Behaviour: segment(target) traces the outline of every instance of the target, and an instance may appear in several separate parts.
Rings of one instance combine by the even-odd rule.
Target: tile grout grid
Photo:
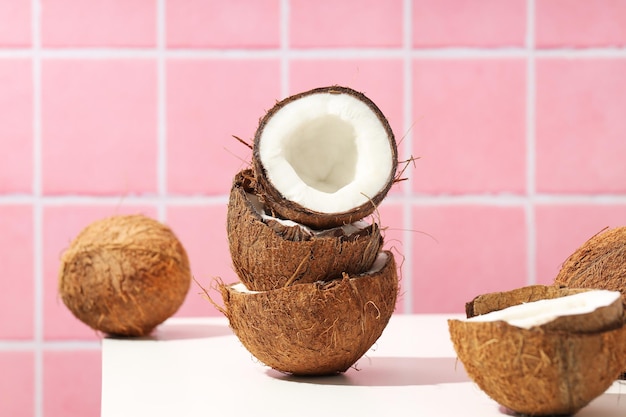
[[[536,227],[535,208],[543,204],[566,204],[582,202],[589,204],[626,204],[626,195],[608,194],[603,195],[549,194],[537,193],[535,185],[536,59],[570,59],[611,58],[626,59],[626,48],[596,48],[574,49],[567,48],[537,49],[535,43],[535,0],[526,0],[526,34],[523,46],[500,48],[413,48],[412,43],[412,0],[403,0],[403,26],[402,45],[390,48],[323,48],[297,49],[290,46],[290,0],[280,0],[279,43],[275,49],[224,49],[210,48],[168,49],[166,42],[166,0],[156,0],[156,39],[154,48],[43,48],[41,37],[41,5],[39,0],[31,0],[31,48],[0,48],[0,59],[28,59],[32,61],[33,111],[33,177],[31,194],[8,194],[0,196],[0,205],[28,205],[32,207],[34,249],[33,262],[34,297],[33,318],[34,337],[32,341],[0,340],[0,351],[32,351],[34,355],[34,408],[36,417],[43,417],[44,351],[100,349],[99,342],[85,341],[44,341],[43,304],[44,294],[43,259],[43,207],[68,204],[85,205],[119,205],[119,196],[44,195],[41,163],[43,150],[42,135],[41,101],[42,85],[42,61],[50,59],[155,59],[157,70],[157,190],[155,194],[126,196],[123,201],[128,204],[147,203],[156,206],[159,219],[166,220],[168,206],[207,206],[226,203],[228,196],[192,196],[170,195],[167,186],[167,81],[166,64],[169,59],[204,59],[227,60],[250,59],[277,59],[280,63],[280,92],[284,98],[290,91],[290,63],[295,60],[331,59],[397,59],[402,61],[404,93],[401,99],[403,107],[403,132],[396,132],[398,138],[404,138],[399,151],[401,158],[407,158],[415,153],[412,130],[413,104],[413,72],[415,60],[442,59],[493,59],[506,58],[526,60],[525,121],[526,169],[525,192],[517,194],[433,195],[411,193],[412,180],[410,175],[401,194],[388,196],[389,202],[402,206],[404,253],[410,253],[413,245],[413,217],[410,209],[415,206],[468,204],[518,206],[524,208],[526,225],[527,272],[526,279],[529,285],[536,282]],[[404,280],[404,310],[409,314],[413,309],[410,280]],[[414,260],[408,255],[404,267],[407,272],[412,270]]]

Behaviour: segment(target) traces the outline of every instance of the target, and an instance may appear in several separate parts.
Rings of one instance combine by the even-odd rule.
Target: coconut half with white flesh
[[[265,202],[276,215],[318,229],[325,229],[355,222],[371,214],[386,195],[394,182],[397,166],[397,147],[391,127],[380,109],[367,97],[361,93],[346,87],[334,86],[313,89],[287,98],[279,102],[261,119],[254,139],[253,154],[254,168]]]
[[[290,220],[285,220],[271,216],[256,190],[256,180],[251,169],[238,172],[233,182],[229,200],[227,216],[227,230],[229,245],[233,266],[240,280],[250,290],[265,291],[291,285],[331,280],[345,273],[350,275],[359,274],[370,269],[376,258],[383,242],[379,227],[375,222],[369,223],[362,220],[343,226],[322,230],[315,230]]]
[[[355,275],[344,274],[335,280],[295,285],[268,291],[250,291],[241,283],[219,286],[224,302],[223,312],[229,320],[230,326],[243,345],[262,363],[278,371],[298,375],[330,375],[344,372],[366,353],[381,335],[394,311],[398,289],[396,264],[392,252],[384,251],[379,254],[371,269],[366,273]]]
[[[449,330],[454,347],[468,374],[481,389],[502,406],[518,413],[536,416],[545,415],[573,415],[606,390],[618,377],[626,362],[626,330],[623,307],[619,292],[603,290],[574,290],[553,286],[536,285],[501,293],[487,294],[476,298],[467,305],[468,318],[463,320],[448,320]]]

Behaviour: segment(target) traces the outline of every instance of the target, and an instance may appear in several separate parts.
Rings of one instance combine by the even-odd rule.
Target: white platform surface
[[[448,315],[394,315],[378,342],[353,368],[338,376],[309,378],[288,376],[272,370],[255,360],[232,333],[225,318],[172,318],[160,326],[151,337],[139,339],[106,338],[103,342],[102,395],[102,417],[171,417],[244,416],[301,417],[366,416],[482,417],[503,416],[507,413],[469,380],[456,356],[449,338],[447,323]],[[578,413],[577,417],[626,417],[626,383],[616,382],[604,394]]]

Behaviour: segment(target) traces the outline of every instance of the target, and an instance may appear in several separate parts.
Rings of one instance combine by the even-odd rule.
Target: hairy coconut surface
[[[592,312],[577,316],[577,320],[561,322],[559,326],[542,325],[526,328],[515,326],[503,320],[487,321],[477,321],[478,316],[465,320],[448,320],[449,330],[454,347],[469,376],[483,391],[500,404],[518,413],[537,416],[544,415],[567,415],[574,414],[606,390],[618,376],[626,363],[626,328],[623,324],[623,311],[617,306],[622,303],[613,301],[609,310],[596,309]],[[553,287],[532,286],[518,291],[490,294],[474,300],[474,313],[479,310],[484,315],[509,307],[506,302],[497,301],[500,294],[511,306],[520,307],[527,299],[529,303],[540,302],[545,297],[554,299],[574,293],[580,295],[579,291]],[[613,299],[620,301],[615,292]]]
[[[371,214],[386,195],[394,181],[397,167],[397,148],[393,132],[387,120],[379,108],[367,97],[361,93],[346,87],[333,86],[318,88],[297,94],[280,101],[261,119],[254,139],[253,154],[254,169],[258,178],[261,193],[265,196],[266,203],[277,215],[317,229],[325,229],[354,222]]]
[[[596,288],[620,291],[626,304],[626,226],[605,230],[589,239],[572,254],[568,258],[564,263],[555,279],[555,283],[574,288]]]
[[[558,331],[545,331],[540,328],[526,329],[512,326],[503,321],[491,322],[473,322],[449,320],[449,329],[455,349],[468,374],[483,391],[500,404],[519,413],[530,415],[569,415],[575,413],[605,391],[619,375],[625,364],[626,327],[597,333],[577,333]]]
[[[233,266],[239,278],[248,289],[262,291],[284,287],[289,285],[324,281],[341,276],[343,272],[353,275],[369,270],[374,262],[383,242],[377,223],[368,224],[364,222],[325,230],[313,230],[292,221],[275,218],[265,214],[263,205],[255,190],[255,179],[251,170],[245,170],[238,173],[234,180],[229,199],[227,218],[227,228],[229,245]]]
[[[145,335],[176,312],[185,299],[191,280],[188,256],[183,246],[170,228],[151,218],[141,215],[112,216],[93,222],[83,229],[62,255],[59,276],[58,289],[63,302],[77,318],[92,328],[109,334],[129,336]]]
[[[248,290],[241,284],[220,286],[224,304],[224,314],[228,317],[231,327],[244,346],[260,361],[270,367],[282,372],[298,375],[328,375],[344,372],[366,353],[383,332],[394,310],[398,289],[398,283],[395,261],[391,252],[381,252],[372,270],[365,274],[350,276],[344,273],[343,278],[327,282],[300,284],[269,291],[253,292]]]

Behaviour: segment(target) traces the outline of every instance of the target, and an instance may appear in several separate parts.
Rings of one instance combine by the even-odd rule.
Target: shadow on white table
[[[171,319],[159,327],[152,336],[138,339],[106,338],[103,344],[102,417],[221,416],[358,416],[492,417],[510,414],[488,397],[469,380],[461,363],[457,361],[447,330],[447,319],[455,316],[433,315],[394,315],[380,339],[371,350],[344,374],[324,377],[298,377],[281,373],[262,365],[245,349],[234,335],[223,318]],[[608,391],[578,413],[576,417],[626,417],[626,384],[617,381]]]

